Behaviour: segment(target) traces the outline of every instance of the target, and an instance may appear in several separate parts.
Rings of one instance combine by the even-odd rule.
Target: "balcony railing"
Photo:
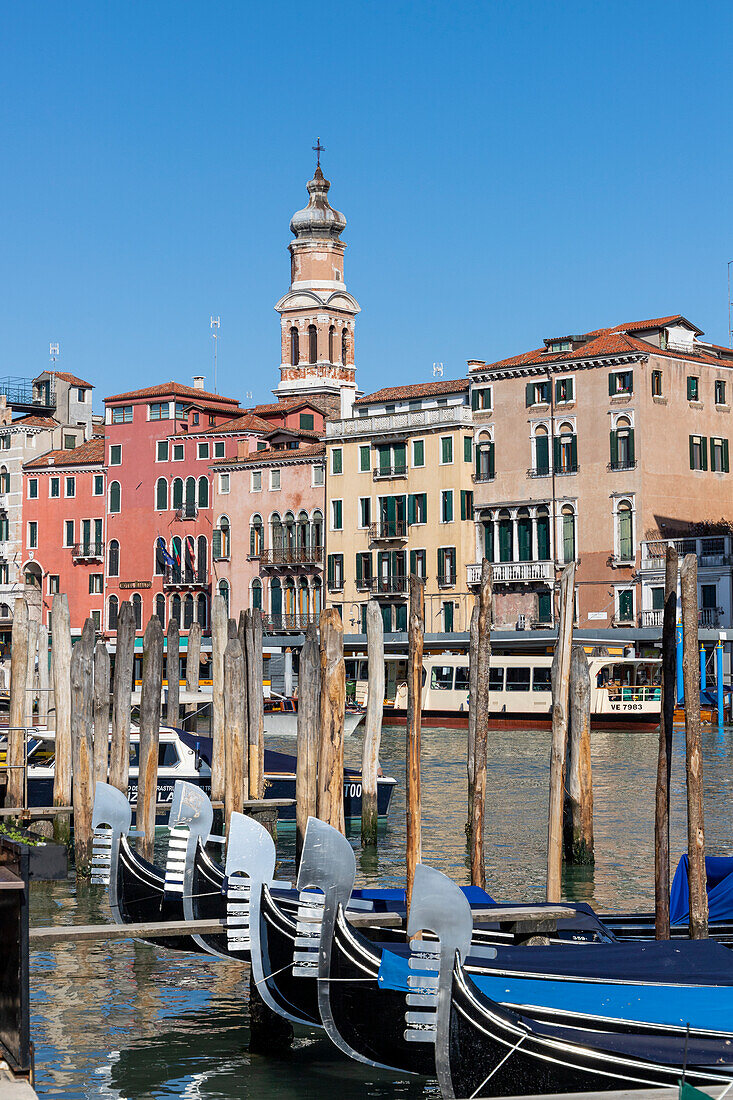
[[[711,568],[729,566],[733,560],[731,552],[731,540],[729,536],[707,536],[698,538],[693,537],[668,540],[649,540],[641,543],[641,569],[647,571],[664,571],[667,544],[674,546],[680,557],[691,553],[697,555],[699,568]]]
[[[484,472],[475,472],[472,477],[473,483],[482,483],[489,482],[495,480],[495,474]]]
[[[473,420],[473,414],[470,406],[463,404],[434,408],[399,412],[369,416],[359,416],[327,422],[326,433],[328,438],[342,438],[346,436],[362,436],[369,437],[389,435],[395,435],[403,437],[420,429],[439,426],[471,427]]]
[[[572,464],[567,464],[566,466],[556,467],[554,471],[555,476],[569,476],[577,473],[579,469],[579,465],[576,463]]]
[[[373,594],[380,595],[394,595],[406,593],[408,588],[408,578],[405,576],[392,576],[390,577],[374,578],[370,583],[369,589]]]
[[[637,467],[637,461],[632,461],[620,459],[607,463],[607,472],[626,471],[634,469]]]
[[[705,608],[699,609],[698,616],[698,625],[704,628],[719,628],[723,615],[723,608]],[[658,628],[662,629],[663,623],[664,609],[648,609],[641,612],[641,623],[642,627]]]
[[[104,542],[89,541],[76,544],[72,546],[72,559],[75,561],[88,560],[104,560]]]
[[[259,559],[261,567],[269,567],[303,565],[314,565],[321,564],[323,560],[323,547],[311,547],[275,548],[260,551],[259,553],[249,556]]]
[[[407,468],[406,463],[394,466],[386,467],[378,467],[373,470],[373,480],[401,479],[407,477]]]
[[[312,624],[318,625],[319,618],[317,615],[303,614],[291,614],[269,615],[262,614],[263,632],[268,633],[290,632],[295,631],[300,632],[304,631]]]
[[[554,563],[550,561],[526,561],[524,562],[505,562],[492,564],[492,580],[494,584],[501,583],[515,583],[552,582],[554,578]],[[472,587],[481,583],[481,563],[467,565],[467,584]]]
[[[387,540],[405,540],[407,537],[407,523],[402,520],[390,520],[377,523],[372,523],[369,528],[370,541]]]
[[[527,477],[532,478],[542,478],[549,477],[551,474],[549,467],[547,468],[531,468],[527,470]]]
[[[205,586],[208,582],[208,572],[205,568],[201,570],[184,567],[177,568],[175,567],[166,569],[163,579],[163,585],[167,588],[175,588],[198,587]]]
[[[641,623],[642,627],[653,628],[661,628],[663,624],[664,609],[647,609],[641,611]]]
[[[196,519],[198,515],[198,506],[194,504],[184,504],[183,506],[176,510],[175,519],[179,521]]]
[[[455,587],[456,583],[456,573],[447,573],[445,574],[439,574],[437,578],[438,586],[442,588],[451,587]]]

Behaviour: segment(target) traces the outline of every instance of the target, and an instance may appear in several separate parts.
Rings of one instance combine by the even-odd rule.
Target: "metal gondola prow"
[[[165,872],[165,891],[171,893],[191,894],[191,883],[186,881],[186,877],[191,878],[195,851],[200,840],[203,845],[210,834],[213,821],[213,805],[201,787],[178,779],[175,783],[168,824],[170,835]]]
[[[110,908],[117,924],[125,923],[120,912],[118,893],[118,864],[120,843],[130,832],[132,817],[132,810],[126,794],[107,783],[97,782],[92,817],[93,839],[92,870],[92,883],[107,886]]]
[[[267,1004],[267,994],[259,954],[259,928],[262,888],[273,881],[276,862],[276,850],[272,836],[258,821],[241,813],[233,812],[230,819],[226,858],[227,938],[230,951],[252,951],[252,964],[255,980],[262,983],[260,991]]]

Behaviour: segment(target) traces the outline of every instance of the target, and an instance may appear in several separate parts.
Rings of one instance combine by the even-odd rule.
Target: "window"
[[[197,446],[197,456],[199,460],[209,458],[209,442],[199,442]]]
[[[430,688],[434,690],[452,690],[454,670],[452,666],[433,666],[431,674]]]
[[[85,389],[81,388],[77,388],[77,401],[81,403],[85,403],[86,399],[86,393]]]
[[[438,576],[438,584],[441,586],[453,586],[456,582],[456,551],[455,547],[447,547],[443,548],[438,548],[437,554]]]
[[[634,468],[636,464],[635,455],[634,430],[631,426],[628,418],[622,417],[618,419],[616,429],[610,432],[610,465],[612,470],[622,470]]]
[[[413,467],[424,467],[425,463],[424,439],[417,439],[413,441],[412,450],[412,463]]]
[[[342,500],[336,499],[331,502],[332,506],[332,530],[338,531],[343,529],[343,515]]]
[[[626,395],[630,395],[633,391],[633,371],[618,371],[609,373],[609,396]]]
[[[112,408],[111,421],[114,424],[127,423],[131,423],[133,419],[133,406],[118,406]]]
[[[715,405],[726,405],[726,384],[725,380],[717,379],[714,384],[715,400]]]
[[[314,431],[314,415],[309,413],[301,413],[299,416],[299,425],[302,430],[307,431]]]
[[[199,412],[194,412],[192,415],[192,424],[198,426],[200,421],[200,416]]]
[[[256,558],[260,557],[264,547],[264,540],[263,536],[264,532],[262,517],[256,513],[252,518],[250,526],[250,557]]]
[[[263,451],[267,449],[267,442],[263,440],[258,440],[256,448],[258,452]]]
[[[490,411],[492,408],[492,391],[489,386],[484,388],[474,388],[472,391],[472,411]]]
[[[359,449],[360,463],[359,467],[361,472],[369,471],[371,468],[371,449],[369,445],[362,445]]]
[[[98,496],[104,495],[104,478],[102,474],[98,474],[93,476],[93,495]]]
[[[651,609],[657,611],[664,611],[664,596],[665,590],[663,586],[655,586],[651,588],[651,596],[652,600]]]
[[[687,383],[687,397],[688,401],[699,401],[699,377],[688,376],[686,381]]]
[[[488,481],[493,479],[495,475],[495,450],[493,441],[484,433],[478,438],[475,454],[475,465],[474,480],[478,482]]]
[[[184,484],[182,478],[174,478],[172,484],[172,494],[171,507],[176,510],[181,509],[183,506]]]
[[[49,496],[52,498],[60,498],[60,477],[51,477],[49,484]]]
[[[410,550],[410,573],[423,579],[426,579],[426,567],[427,555],[424,549]]]
[[[327,564],[327,582],[329,590],[339,590],[343,588],[344,579],[343,564],[343,554],[329,554]]]
[[[51,595],[60,593],[60,575],[49,575],[48,584],[48,591]]]
[[[101,594],[103,590],[103,574],[99,573],[93,573],[89,575],[89,594]]]
[[[109,465],[121,465],[121,445],[117,444],[115,445],[111,445],[109,451]]]
[[[223,459],[225,456],[225,441],[215,441],[213,446],[215,459]]]
[[[111,540],[109,545],[108,560],[108,575],[111,577],[119,577],[119,562],[120,548],[118,540]],[[72,542],[73,540],[73,532],[72,534]]]
[[[38,547],[38,525],[37,521],[30,521],[28,524],[28,539],[27,544],[29,548],[33,549]]]
[[[535,667],[533,671],[532,688],[533,692],[551,692],[552,688],[551,683],[551,669],[547,668]]]
[[[291,366],[298,366],[300,358],[299,353],[299,335],[297,327],[293,326],[290,330],[290,358]]]
[[[635,555],[633,537],[633,519],[630,501],[624,500],[619,502],[617,509],[618,558],[620,562],[633,562]]]
[[[622,622],[634,622],[634,593],[633,589],[617,589],[617,621]]]
[[[706,437],[689,435],[690,470],[707,470],[707,441]]]
[[[371,499],[368,497],[359,498],[359,528],[366,528],[370,526],[371,520]]]
[[[460,496],[461,508],[461,520],[473,520],[473,491],[461,490]]]
[[[121,509],[121,487],[119,482],[114,481],[110,484],[109,491],[109,513],[119,513]]]
[[[548,476],[550,472],[549,451],[549,436],[547,427],[540,425],[535,429],[534,442],[534,464],[533,471],[534,475],[539,477]]]
[[[571,424],[565,423],[560,426],[560,433],[555,439],[555,452],[554,456],[555,464],[555,472],[559,474],[571,474],[576,473],[578,468],[577,453],[577,438]]]
[[[207,476],[203,476],[198,479],[198,506],[201,508],[209,508],[209,482]]]
[[[342,331],[341,350],[341,361],[342,365],[345,365],[347,361],[347,331],[345,327]]]
[[[551,398],[551,382],[548,380],[539,382],[527,383],[525,389],[525,395],[526,407],[529,407],[540,404],[550,404]]]
[[[156,510],[166,510],[168,506],[168,484],[166,479],[162,477],[156,481]]]
[[[149,412],[149,420],[166,420],[170,418],[170,407],[169,402],[158,402],[149,404],[148,408]]]
[[[38,478],[31,478],[28,482],[28,499],[38,499]]]
[[[356,585],[357,589],[370,589],[373,578],[373,565],[371,552],[356,553]]]
[[[506,692],[530,692],[531,671],[529,667],[522,667],[514,668],[508,667],[506,670]]]
[[[229,521],[227,516],[222,516],[219,522],[219,526],[213,530],[212,537],[212,556],[214,560],[228,559],[230,556],[230,528]]]
[[[324,486],[324,476],[325,473],[323,465],[314,465],[312,469],[312,483],[313,487]]]
[[[317,330],[316,326],[312,324],[308,326],[308,337],[309,359],[309,364],[315,364],[317,361]]]
[[[714,472],[729,472],[729,450],[727,438],[714,438],[711,439],[711,467]]]
[[[453,461],[453,436],[446,436],[441,438],[441,464],[451,464]]]
[[[651,371],[651,392],[653,397],[662,397],[662,371],[657,369]]]
[[[453,490],[443,490],[441,493],[441,522],[444,523],[452,522],[453,518]]]
[[[252,590],[251,605],[253,609],[262,609],[262,584],[259,579],[255,578],[252,583]]]
[[[331,473],[334,475],[342,474],[343,470],[343,453],[341,448],[333,448],[331,452]]]
[[[253,471],[251,475],[251,492],[260,492],[262,489],[262,471]],[[220,475],[220,492],[221,490],[221,477],[227,475]]]
[[[160,622],[162,627],[165,628],[165,596],[160,592],[155,599],[155,613]]]
[[[537,592],[537,615],[539,624],[552,624],[553,620],[553,603],[552,594],[549,589],[544,589]]]
[[[184,443],[174,443],[172,446],[172,461],[184,461]]]
[[[158,440],[156,448],[156,462],[167,462],[169,457],[169,445],[168,440]]]
[[[136,629],[138,631],[142,631],[142,598],[140,593],[133,593],[132,600],[131,600],[133,609]]]
[[[65,498],[74,498],[76,494],[75,493],[76,486],[75,477],[65,477]]]
[[[559,404],[566,403],[570,403],[574,401],[574,378],[563,378],[555,380],[555,401]]]
[[[473,438],[470,436],[464,436],[464,461],[470,463],[473,461]]]
[[[108,629],[111,631],[116,631],[117,627],[119,602],[117,596],[113,595],[109,597],[108,606]]]
[[[410,525],[427,523],[427,493],[421,493],[417,494],[408,494],[408,524]]]
[[[64,434],[63,439],[63,449],[71,450],[76,448],[77,439],[75,435]]]
[[[569,505],[563,506],[561,515],[562,527],[563,561],[568,563],[574,560],[576,556],[576,545],[575,516],[573,508]]]
[[[95,631],[98,632],[101,630],[101,611],[97,610],[91,610],[89,616],[92,620]]]

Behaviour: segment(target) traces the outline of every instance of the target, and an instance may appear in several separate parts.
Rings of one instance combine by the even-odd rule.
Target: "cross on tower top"
[[[326,150],[320,143],[320,139],[321,138],[317,137],[317,142],[316,146],[312,147],[313,151],[317,151],[317,167],[320,167],[320,153]]]

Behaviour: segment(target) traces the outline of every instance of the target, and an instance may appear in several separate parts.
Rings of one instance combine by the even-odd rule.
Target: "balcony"
[[[471,428],[473,421],[472,409],[467,405],[448,405],[448,406],[363,417],[359,416],[327,422],[326,435],[328,439],[339,439],[362,436],[366,438],[395,435],[402,438],[419,430],[436,426],[443,427]]]
[[[311,625],[318,625],[319,615],[301,614],[290,614],[270,615],[262,614],[263,633],[304,632]]]
[[[720,627],[723,616],[723,608],[703,608],[698,611],[698,623],[700,627],[711,629]],[[663,625],[663,619],[664,613],[663,609],[650,609],[641,611],[641,627],[657,628],[661,629]]]
[[[487,483],[495,480],[495,474],[493,474],[482,472],[472,474],[472,479],[473,483],[478,484],[483,483]]]
[[[537,469],[533,468],[527,469],[527,477],[532,478],[545,478],[551,476],[551,472],[549,468],[541,468]]]
[[[607,464],[607,472],[625,471],[634,470],[637,466],[637,461],[632,461],[619,459],[615,461]]]
[[[71,547],[72,559],[75,561],[103,561],[105,547],[103,542],[90,541],[76,544]]]
[[[407,538],[407,523],[402,520],[389,520],[370,524],[369,531],[370,541],[405,541]]]
[[[176,521],[194,520],[198,517],[198,509],[197,505],[188,503],[176,510],[175,517]]]
[[[392,576],[372,579],[369,585],[369,591],[373,594],[379,596],[402,595],[407,593],[409,582],[407,576]]]
[[[399,464],[401,465],[386,467],[378,467],[373,470],[373,480],[377,481],[381,480],[400,479],[406,479],[408,473],[406,464]]]
[[[645,628],[662,628],[664,612],[663,609],[650,609],[641,611],[641,626]]]
[[[249,556],[260,561],[261,568],[272,568],[301,566],[308,567],[315,567],[323,563],[323,547],[312,547],[275,548],[261,551],[257,554]]]
[[[492,564],[492,584],[532,583],[537,582],[553,583],[555,567],[553,561],[526,561],[524,562],[505,562]],[[481,563],[467,565],[467,585],[472,586],[479,585],[481,580]]]
[[[201,587],[208,584],[208,573],[206,569],[200,570],[185,567],[177,568],[167,568],[163,577],[163,587],[169,589],[181,589]]]
[[[720,568],[730,566],[733,562],[730,536],[706,536],[697,538],[693,537],[667,540],[650,540],[641,542],[641,571],[665,572],[666,545],[674,546],[680,558],[691,553],[697,555],[699,568]]]
[[[438,574],[437,581],[438,587],[443,588],[455,587],[457,581],[456,574],[452,573],[448,573],[446,574]]]
[[[555,468],[554,473],[556,477],[573,475],[579,472],[579,465],[575,463],[573,464],[568,464],[565,466]]]

